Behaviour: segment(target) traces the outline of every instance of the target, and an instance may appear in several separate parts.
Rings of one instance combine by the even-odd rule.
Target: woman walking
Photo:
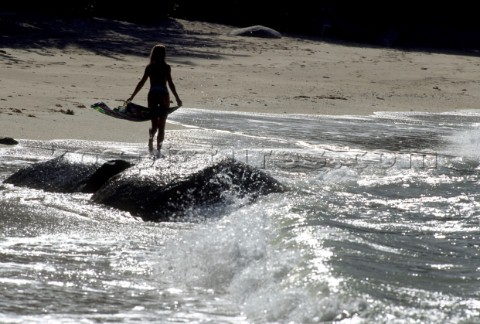
[[[147,80],[150,79],[150,89],[148,93],[148,106],[151,110],[151,127],[149,130],[149,138],[148,143],[149,151],[153,152],[153,140],[158,129],[157,142],[157,148],[159,155],[164,138],[166,121],[168,114],[168,109],[170,105],[170,98],[167,84],[176,99],[178,106],[182,106],[182,101],[178,95],[171,75],[171,69],[170,65],[166,63],[166,50],[165,46],[160,44],[153,47],[150,54],[150,61],[146,68],[143,76],[137,85],[133,93],[127,101],[131,101],[142,88]]]

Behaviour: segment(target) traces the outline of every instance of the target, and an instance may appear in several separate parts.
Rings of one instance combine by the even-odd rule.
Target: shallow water
[[[170,116],[172,121],[192,126],[192,130],[168,132],[164,159],[180,155],[187,159],[195,154],[232,157],[262,169],[289,187],[289,192],[269,195],[251,203],[240,200],[195,210],[190,222],[168,223],[145,223],[125,212],[92,203],[88,194],[61,194],[0,184],[0,322],[13,323],[76,322],[201,322],[224,323],[292,322],[301,323],[339,321],[347,323],[474,323],[480,316],[479,276],[480,262],[479,161],[480,113],[469,111],[454,114],[386,113],[368,117],[283,116],[183,109]],[[66,153],[69,158],[99,162],[120,157],[136,163],[150,172],[156,169],[156,162],[147,157],[142,144],[64,140],[45,142],[22,140],[19,146],[0,149],[0,182],[21,167]]]

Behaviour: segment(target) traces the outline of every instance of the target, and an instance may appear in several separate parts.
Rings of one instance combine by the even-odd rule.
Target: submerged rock
[[[80,192],[92,192],[96,190],[111,177],[131,166],[131,164],[122,160],[115,160],[107,162],[102,166],[95,163],[88,163],[74,160],[62,155],[62,156],[43,162],[37,163],[22,169],[7,178],[4,182],[20,186],[43,190],[51,192],[61,192],[65,193]]]
[[[162,162],[156,171],[143,171],[132,168],[112,178],[92,196],[93,201],[130,212],[146,221],[171,221],[181,219],[185,211],[193,208],[226,201],[232,197],[247,197],[254,199],[261,195],[284,191],[285,187],[275,179],[258,169],[232,159],[227,159],[205,166],[205,164],[191,161],[174,163]]]
[[[7,145],[17,145],[18,143],[19,142],[14,139],[10,137],[0,137],[0,144]]]

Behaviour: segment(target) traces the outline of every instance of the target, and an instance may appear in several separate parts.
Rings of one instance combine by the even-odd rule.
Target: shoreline
[[[138,123],[114,119],[94,111],[88,106],[100,100],[114,107],[130,96],[148,61],[149,50],[154,44],[163,43],[167,48],[167,61],[172,67],[172,76],[184,106],[210,110],[284,114],[335,115],[367,116],[379,112],[451,112],[480,109],[480,82],[476,80],[480,72],[480,58],[475,56],[410,51],[337,44],[285,35],[279,39],[232,36],[230,26],[176,19],[166,25],[150,26],[139,26],[123,22],[96,19],[70,22],[74,26],[82,26],[81,32],[59,36],[48,30],[39,35],[12,33],[0,50],[0,72],[3,77],[0,81],[0,136],[24,139],[79,139],[147,143],[149,122]],[[147,84],[136,96],[136,103],[146,105]],[[186,128],[167,122],[166,132]],[[51,28],[62,27],[53,19]],[[93,33],[104,27],[97,37]],[[34,37],[43,37],[44,44]]]

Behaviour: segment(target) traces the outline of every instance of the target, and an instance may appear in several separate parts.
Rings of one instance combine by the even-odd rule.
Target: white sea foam
[[[465,129],[456,131],[450,135],[447,136],[448,144],[444,152],[451,155],[462,156],[477,159],[477,161],[480,157],[480,124],[475,124],[470,128]]]

